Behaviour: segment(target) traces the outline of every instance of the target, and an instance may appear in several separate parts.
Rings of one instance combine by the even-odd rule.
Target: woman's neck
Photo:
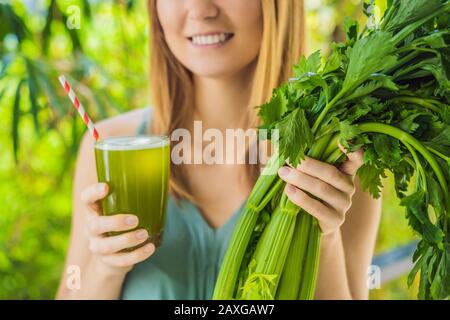
[[[238,128],[242,126],[242,120],[244,115],[246,115],[248,103],[251,95],[252,82],[254,67],[251,66],[236,75],[224,78],[211,78],[194,76],[195,108],[193,120],[202,120],[204,128],[216,128],[223,131],[227,128]]]

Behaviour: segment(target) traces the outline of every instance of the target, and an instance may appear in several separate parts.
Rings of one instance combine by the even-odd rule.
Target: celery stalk
[[[307,252],[305,260],[305,264],[303,268],[304,274],[303,272],[302,281],[300,287],[298,299],[301,300],[310,300],[314,299],[315,291],[317,280],[319,268],[321,235],[321,231],[319,226],[317,220],[311,216],[308,216],[311,224],[311,229],[309,239]]]
[[[213,294],[213,299],[232,299],[236,290],[236,281],[238,277],[242,261],[259,215],[259,211],[263,209],[259,205],[273,185],[277,178],[277,171],[282,163],[279,154],[275,154],[271,158],[256,183],[247,201],[244,211],[237,224],[230,241],[229,247],[224,257]]]
[[[297,215],[297,219],[294,231],[294,235],[289,250],[288,255],[277,290],[276,297],[277,300],[296,300],[299,292],[303,266],[305,258],[309,236],[310,226],[306,221],[307,213],[303,211]]]
[[[296,217],[300,209],[288,201],[285,206],[281,200],[281,206],[276,209],[269,223],[266,227],[254,253],[255,268],[254,275],[262,275],[259,282],[253,282],[254,276],[250,274],[244,286],[244,291],[243,298],[250,299],[257,297],[261,299],[266,298],[274,299],[279,278],[283,269],[285,260],[289,251],[289,247],[294,231]],[[271,283],[263,283],[268,277],[272,277]]]
[[[288,254],[292,239],[296,223],[296,217],[300,209],[299,207],[288,200],[286,194],[283,194],[280,203],[280,209],[275,212],[269,224],[266,228],[259,242],[254,255],[256,266],[255,274],[265,275],[266,277],[259,278],[260,281],[266,281],[268,275],[275,277],[271,283],[263,283],[251,286],[248,284],[243,286],[248,289],[248,293],[243,295],[248,298],[253,298],[257,296],[254,291],[261,292],[264,288],[268,288],[269,293],[264,293],[264,297],[274,297],[277,290],[277,285],[280,280],[285,262],[294,258]],[[317,140],[309,151],[308,155],[315,158],[319,158],[323,153],[332,138],[331,134],[323,136]],[[296,243],[300,245],[305,245],[306,239],[296,239]],[[310,248],[310,255],[316,260],[315,256],[319,252],[314,252],[314,248]],[[248,278],[251,283],[255,284],[254,277],[251,273]],[[312,224],[311,217],[307,219],[308,223],[306,228]],[[298,233],[293,237],[301,237]],[[290,261],[289,264],[294,264],[294,261]],[[309,239],[314,243],[315,239]],[[302,261],[301,257],[297,262]],[[301,276],[298,273],[297,277]]]

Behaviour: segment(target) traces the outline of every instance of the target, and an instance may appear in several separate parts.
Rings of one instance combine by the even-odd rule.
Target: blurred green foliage
[[[59,84],[56,76],[64,73],[80,97],[91,116],[97,120],[134,108],[143,107],[147,103],[146,72],[148,66],[146,9],[144,1],[104,1],[32,0],[28,1],[0,1],[0,205],[0,299],[24,299],[53,298],[62,270],[70,228],[71,204],[71,181],[75,157],[80,139],[85,129]],[[79,22],[75,13],[73,8],[80,8]],[[77,25],[78,21],[80,29],[69,29],[69,25]]]
[[[118,113],[148,105],[147,90],[148,51],[147,44],[148,24],[144,0],[99,1],[95,0],[0,0],[0,299],[53,299],[61,274],[70,230],[71,208],[71,182],[74,166],[74,160],[80,139],[85,129],[57,81],[58,74],[65,74],[94,120],[99,120]],[[308,13],[307,19],[309,51],[322,49],[326,52],[331,41],[341,39],[340,25],[344,16],[353,16],[359,19],[361,1],[306,0]],[[384,193],[383,216],[377,246],[377,252],[388,250],[413,238],[392,189],[387,186]],[[408,289],[404,278],[384,285],[381,289],[371,291],[371,299],[403,299],[416,298],[415,289]],[[385,6],[385,1],[379,0],[380,12]],[[80,28],[68,28],[78,23]],[[76,21],[78,8],[80,20]]]

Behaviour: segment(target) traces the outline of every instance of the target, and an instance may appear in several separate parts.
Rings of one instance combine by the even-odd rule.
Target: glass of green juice
[[[139,219],[138,226],[134,230],[143,228],[147,230],[149,235],[147,241],[142,243],[139,247],[151,241],[157,248],[161,244],[165,222],[170,170],[170,145],[168,136],[145,135],[135,136],[109,137],[95,143],[95,155],[98,181],[107,183],[109,187],[109,193],[101,202],[104,215],[127,214],[135,214]],[[109,236],[119,234],[124,232],[114,232],[108,234]],[[130,251],[138,247],[125,250]]]

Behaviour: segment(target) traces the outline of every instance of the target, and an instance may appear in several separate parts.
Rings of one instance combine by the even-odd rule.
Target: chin
[[[219,67],[214,67],[210,65],[206,65],[202,66],[197,66],[193,68],[188,68],[193,74],[200,77],[211,78],[223,78],[232,76],[234,74],[238,73],[239,68],[235,70],[233,69],[227,68],[226,66],[222,65]]]
[[[237,74],[243,71],[251,62],[247,63],[235,63],[238,61],[235,59],[226,59],[229,61],[219,61],[222,59],[218,59],[209,61],[205,59],[200,59],[194,63],[190,63],[184,64],[188,70],[197,76],[209,78],[223,78],[232,76]],[[239,62],[244,62],[243,60]]]

